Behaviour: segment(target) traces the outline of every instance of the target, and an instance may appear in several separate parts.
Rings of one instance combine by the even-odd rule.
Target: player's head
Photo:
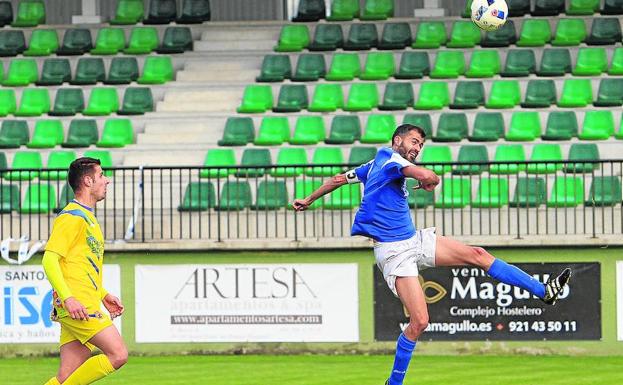
[[[109,182],[109,180],[103,173],[100,160],[88,157],[82,157],[73,161],[70,165],[68,173],[68,182],[75,194],[87,194],[94,197],[96,202],[105,198],[106,194],[106,188]]]
[[[412,162],[414,162],[417,156],[421,150],[424,144],[426,135],[422,128],[411,124],[403,124],[397,127],[392,137],[392,149],[400,154],[404,158]]]

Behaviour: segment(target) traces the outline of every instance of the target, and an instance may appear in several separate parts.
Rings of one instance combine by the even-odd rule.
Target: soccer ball
[[[493,31],[499,29],[506,21],[508,14],[508,7],[505,0],[473,0],[471,8],[471,19],[478,27],[486,31]]]

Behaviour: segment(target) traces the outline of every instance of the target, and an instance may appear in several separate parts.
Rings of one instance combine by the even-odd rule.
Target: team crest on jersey
[[[100,319],[100,320],[104,318],[103,314],[99,311],[95,311],[95,312],[89,315],[93,318]]]
[[[61,300],[56,291],[53,291],[53,303],[54,307],[62,308],[63,306],[62,300]]]
[[[101,259],[103,255],[103,244],[96,239],[90,232],[87,232],[87,237],[86,241],[89,248],[94,255],[99,259]]]

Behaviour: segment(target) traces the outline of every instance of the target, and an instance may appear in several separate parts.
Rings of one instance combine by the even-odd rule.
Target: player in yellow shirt
[[[86,157],[72,161],[68,173],[68,182],[75,194],[75,199],[65,207],[54,221],[53,229],[46,246],[42,264],[53,289],[54,306],[51,318],[61,324],[60,351],[60,365],[58,374],[43,385],[81,385],[90,384],[112,373],[126,363],[128,355],[126,346],[118,331],[108,316],[99,309],[102,302],[113,319],[123,313],[124,307],[119,299],[105,290],[102,285],[102,275],[104,244],[104,239],[94,212],[95,204],[106,197],[106,191],[109,180],[103,173],[99,160]],[[104,353],[91,357],[91,352],[96,346]]]

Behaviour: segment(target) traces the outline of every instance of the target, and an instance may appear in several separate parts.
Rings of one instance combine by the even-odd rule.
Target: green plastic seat
[[[512,20],[508,19],[499,29],[485,33],[485,35],[480,44],[483,47],[507,47],[511,45],[516,43],[517,39],[517,35],[515,25]]]
[[[363,80],[385,80],[392,76],[395,71],[395,63],[393,54],[388,52],[370,52],[367,57],[364,70],[359,77]]]
[[[414,208],[425,208],[434,205],[434,193],[427,191],[423,189],[413,189],[416,185],[417,181],[413,179],[407,179],[408,201],[409,207]]]
[[[282,27],[278,43],[274,48],[275,51],[280,52],[296,52],[301,51],[308,46],[310,42],[309,31],[307,25],[286,25]]]
[[[93,85],[99,82],[103,82],[106,76],[104,63],[101,58],[88,58],[80,58],[77,65],[74,79],[70,81],[71,84],[78,85]]]
[[[306,85],[290,84],[281,86],[278,98],[277,105],[273,109],[274,112],[297,112],[308,108],[308,95]]]
[[[336,166],[345,163],[341,149],[336,147],[317,147],[312,158],[311,167],[308,168],[305,173],[309,176],[325,176],[323,177],[333,176],[342,172],[342,167]]]
[[[4,117],[15,112],[17,106],[15,94],[15,91],[11,89],[0,89],[0,116]]]
[[[121,108],[117,113],[120,115],[140,115],[154,110],[153,99],[151,89],[147,87],[128,87],[125,91]]]
[[[39,176],[39,171],[35,171],[35,169],[42,169],[42,160],[40,152],[26,151],[16,151],[14,154],[11,169],[14,170],[27,170],[25,171],[11,171],[4,174],[5,179],[12,180],[20,180],[25,181],[34,179]]]
[[[550,144],[540,143],[533,146],[530,161],[542,161],[546,162],[551,161],[562,161],[562,152],[559,144]],[[536,163],[527,165],[527,173],[534,173],[538,174],[555,173],[560,170],[562,170],[563,164],[561,163]]]
[[[351,210],[360,205],[361,197],[360,184],[348,184],[342,186],[330,193],[324,203],[324,208],[330,210]]]
[[[412,85],[407,82],[391,82],[386,84],[382,103],[377,107],[381,110],[404,110],[413,105],[414,101],[414,95]]]
[[[168,24],[174,22],[177,16],[177,5],[175,0],[151,0],[149,4],[149,8],[147,16],[143,21],[143,24]]]
[[[360,75],[360,68],[361,66],[358,54],[336,53],[333,57],[329,71],[325,76],[325,80],[336,81],[352,80]]]
[[[551,28],[548,20],[540,19],[526,19],[522,24],[521,33],[519,39],[516,43],[518,46],[525,47],[536,47],[543,46],[551,40]]]
[[[558,21],[554,38],[551,42],[552,45],[557,46],[577,46],[584,42],[586,35],[586,25],[584,20],[579,18],[563,18]]]
[[[333,51],[338,48],[342,48],[344,39],[341,25],[337,24],[317,24],[314,31],[314,36],[312,41],[308,46],[309,51]]]
[[[143,65],[143,74],[136,80],[140,84],[163,84],[174,79],[174,71],[171,56],[147,56]]]
[[[414,106],[415,109],[430,110],[441,109],[449,105],[450,99],[448,84],[445,82],[425,82],[427,81],[421,83],[417,100]]]
[[[514,195],[512,199],[509,203],[509,206],[514,207],[538,207],[545,203],[547,198],[547,194],[545,182],[545,179],[541,177],[518,177],[516,183]]]
[[[90,51],[93,47],[91,35],[89,29],[83,28],[70,28],[65,31],[61,45],[56,52],[57,55],[82,55]]]
[[[359,0],[336,0],[331,2],[330,16],[326,17],[328,21],[349,21],[359,16],[360,9]]]
[[[441,79],[456,78],[465,73],[466,64],[465,63],[463,51],[438,51],[437,54],[434,67],[430,73],[430,78],[443,78]]]
[[[69,60],[64,58],[45,59],[43,66],[40,79],[36,83],[37,85],[44,86],[60,85],[65,82],[69,82],[71,79],[71,70]]]
[[[360,143],[389,143],[396,127],[395,116],[388,114],[370,114],[368,117],[364,134],[360,139]]]
[[[578,124],[576,115],[574,111],[551,111],[548,116],[545,133],[541,138],[545,140],[570,140],[578,135]]]
[[[109,169],[113,167],[112,154],[107,150],[88,150],[83,153],[83,157],[89,157],[100,160],[101,166],[104,170],[104,175],[108,177],[112,177],[114,175],[114,171]]]
[[[610,67],[608,71],[609,75],[623,75],[623,47],[619,47],[615,48],[613,53]]]
[[[330,144],[351,144],[360,139],[361,135],[361,127],[359,117],[356,115],[338,115],[333,117],[329,137],[325,139],[325,143]]]
[[[566,10],[566,15],[592,15],[599,10],[600,0],[570,0],[568,7]]]
[[[492,77],[499,74],[501,66],[498,51],[492,50],[473,50],[469,67],[465,73],[465,77],[478,78],[485,78]]]
[[[39,116],[48,113],[50,110],[50,97],[47,88],[27,88],[23,90],[19,107],[14,114],[16,116]]]
[[[76,159],[76,153],[73,151],[53,151],[49,153],[46,169],[60,169],[63,171],[51,171],[47,170],[40,173],[39,178],[42,180],[46,180],[63,181],[67,179],[68,172],[66,171],[69,167],[72,162]]]
[[[450,108],[455,109],[473,109],[484,105],[485,101],[485,95],[484,86],[481,81],[458,81],[454,94],[454,100],[452,104],[450,104]]]
[[[308,164],[306,150],[302,148],[295,148],[292,147],[288,148],[284,148],[280,149],[277,156],[276,167],[270,171],[270,175],[277,177],[289,177],[301,175],[303,172],[303,167],[298,166],[296,167],[283,167],[286,166]]]
[[[554,81],[550,79],[530,79],[528,83],[524,101],[521,103],[521,107],[526,108],[547,108],[556,103],[556,90]]]
[[[480,43],[481,39],[481,31],[472,21],[459,21],[454,21],[452,28],[450,39],[446,45],[449,48],[472,48]]]
[[[255,210],[277,210],[283,208],[287,208],[288,204],[288,194],[286,184],[284,181],[261,181],[257,189],[256,198],[256,203],[251,208]]]
[[[585,161],[599,161],[600,159],[599,150],[597,144],[593,143],[573,143],[569,150],[568,161],[575,161],[578,163],[568,163],[563,166],[563,171],[567,173],[590,173],[599,167],[599,163],[588,163]]]
[[[588,196],[585,202],[585,205],[590,206],[613,206],[622,202],[621,179],[617,176],[594,176],[592,181]]]
[[[248,117],[228,117],[225,126],[222,138],[216,143],[220,146],[243,146],[254,141],[255,137],[255,132],[252,118]]]
[[[532,141],[541,136],[541,126],[538,112],[528,111],[520,111],[512,113],[509,130],[506,135],[505,139],[508,141]]]
[[[60,120],[36,120],[34,131],[31,141],[27,145],[28,148],[52,148],[62,143],[64,138],[62,124]]]
[[[66,141],[62,143],[62,147],[71,148],[75,148],[88,147],[95,144],[99,138],[98,129],[96,121],[92,119],[75,119],[70,122]]]
[[[320,78],[325,76],[326,72],[326,66],[323,54],[301,54],[298,58],[294,75],[292,77],[292,81],[316,81]]]
[[[558,106],[567,108],[580,107],[584,107],[592,103],[593,99],[591,80],[587,79],[565,79],[561,96],[558,101]]]
[[[505,125],[502,113],[498,112],[480,112],[476,114],[474,122],[472,135],[467,138],[471,141],[481,142],[492,141],[496,141],[505,136]]]
[[[100,141],[97,142],[97,147],[112,148],[121,148],[134,142],[134,134],[132,124],[129,119],[107,119],[104,125]]]
[[[352,147],[349,155],[348,164],[355,166],[361,165],[370,161],[375,158],[377,151],[377,147],[361,146]]]
[[[128,47],[123,50],[124,53],[133,55],[142,54],[147,54],[157,49],[159,45],[159,41],[157,29],[154,27],[134,27],[131,32],[129,40]]]
[[[510,49],[507,53],[504,69],[499,75],[506,77],[526,77],[535,72],[536,70],[536,61],[534,51],[527,49]]]
[[[144,9],[143,0],[118,0],[115,16],[110,22],[110,24],[117,25],[127,25],[136,24],[142,20],[144,15]]]
[[[204,181],[200,182],[189,182],[185,189],[185,190],[182,202],[178,207],[178,211],[183,212],[192,212],[205,211],[215,206],[216,198],[214,184],[211,182]]]
[[[432,124],[432,120],[430,114],[424,113],[411,113],[404,115],[402,123],[405,124],[409,124],[417,126],[423,129],[427,138],[431,138],[433,134]]]
[[[99,30],[97,36],[95,46],[94,48],[90,50],[90,53],[96,55],[115,55],[125,48],[126,44],[124,31],[120,28],[106,27]]]
[[[437,208],[463,208],[471,203],[471,181],[467,178],[462,178],[445,178],[441,186],[442,190],[439,200],[438,198],[433,205]]]
[[[603,15],[619,15],[623,14],[623,1],[619,0],[605,0],[604,3],[603,7],[600,12]]]
[[[495,109],[512,108],[516,106],[520,103],[521,98],[519,82],[516,80],[495,80],[492,85],[486,105],[485,103],[486,108]]]
[[[33,31],[29,44],[28,49],[23,52],[24,56],[47,56],[56,52],[59,47],[59,43],[57,34],[55,30],[38,29]]]
[[[378,44],[378,33],[375,24],[367,23],[360,23],[356,24],[351,24],[348,36],[343,45],[343,49],[348,50],[369,50],[376,47]]]
[[[607,71],[608,65],[606,51],[604,48],[598,47],[591,48],[583,47],[579,49],[576,64],[572,72],[574,76],[598,76]]]
[[[409,24],[405,22],[399,23],[386,23],[384,24],[380,40],[377,48],[380,50],[387,50],[404,49],[412,45],[411,30]]]
[[[337,84],[318,84],[315,88],[312,102],[308,109],[314,112],[331,112],[343,107],[344,100],[341,85]]]
[[[91,92],[87,108],[82,111],[83,115],[98,116],[108,115],[115,112],[119,109],[119,100],[116,88],[108,87],[96,87],[91,89]]]
[[[524,145],[514,144],[503,144],[497,146],[494,157],[494,162],[507,162],[507,164],[492,164],[489,169],[490,174],[515,174],[526,169],[526,164],[515,164],[512,162],[522,162],[526,160],[524,149]]]
[[[465,3],[465,5],[462,12],[460,16],[463,18],[470,18],[471,16],[471,8],[473,1],[474,0],[467,0]]]
[[[530,13],[534,16],[555,16],[559,14],[564,11],[565,7],[565,0],[536,0],[534,3],[534,10]]]
[[[438,164],[441,163],[448,163],[452,162],[452,156],[450,148],[448,146],[428,145],[422,149],[420,162],[423,166],[433,171],[437,174],[440,175],[451,172],[452,168],[451,164]]]
[[[592,104],[597,107],[616,106],[621,106],[623,103],[623,78],[603,78],[600,82],[597,98]]]
[[[363,8],[361,11],[360,20],[384,20],[393,17],[394,13],[394,0],[366,0]]]
[[[2,82],[2,86],[25,86],[34,83],[38,80],[38,71],[35,59],[11,59],[6,77]]]
[[[413,48],[428,49],[435,49],[440,47],[441,45],[445,45],[447,41],[447,36],[444,23],[439,21],[433,21],[429,22],[423,22],[419,23],[415,38],[415,40],[412,45]]]
[[[418,79],[428,75],[430,72],[430,60],[427,52],[412,52],[406,51],[401,54],[401,58],[398,70],[393,76],[397,79]]]
[[[612,45],[622,40],[622,34],[619,18],[594,18],[592,23],[591,30],[585,41],[589,45]]]
[[[468,127],[467,118],[464,113],[442,113],[439,118],[436,134],[433,138],[434,141],[439,142],[459,142],[467,137],[468,133]]]
[[[254,145],[263,145],[265,146],[280,145],[286,142],[290,139],[290,129],[288,119],[284,117],[267,116],[263,118],[259,128],[258,134],[254,141]]]
[[[301,116],[297,119],[294,133],[292,137],[289,141],[290,144],[297,145],[308,145],[317,144],[320,142],[325,140],[325,130],[324,121],[321,116]]]
[[[3,27],[10,24],[13,20],[13,9],[12,5],[10,1],[1,1],[0,4],[0,27]]]
[[[18,5],[15,21],[10,25],[13,27],[34,27],[40,24],[45,24],[46,16],[45,5],[43,1],[20,1]]]
[[[242,113],[261,113],[265,112],[273,107],[273,99],[271,86],[266,85],[248,85],[245,89],[243,99],[241,105],[238,107],[237,112]]]
[[[530,0],[508,0],[507,3],[508,5],[509,17],[520,17],[530,13]]]
[[[19,186],[14,184],[2,184],[0,187],[0,213],[10,213],[15,210],[19,209],[20,199],[20,195]]]
[[[192,35],[190,28],[176,26],[178,27],[166,27],[162,43],[155,51],[161,54],[180,54],[188,51],[192,51],[194,46]]]
[[[475,198],[471,204],[472,207],[481,208],[499,208],[508,205],[509,199],[509,191],[508,180],[505,178],[481,178]]]
[[[615,133],[613,111],[605,110],[590,110],[585,113],[582,129],[578,136],[579,140],[607,140]]]
[[[210,4],[209,0],[184,0],[182,5],[181,16],[175,21],[179,24],[194,24],[201,23],[205,21],[209,21],[211,18],[211,11]]]
[[[584,203],[584,183],[582,177],[564,176],[557,176],[554,181],[552,191],[550,197],[547,202],[547,207],[574,207]]]
[[[71,116],[80,113],[84,110],[85,104],[83,90],[80,88],[62,88],[57,91],[55,98],[53,110],[49,112],[49,115],[56,116]]]
[[[23,214],[45,214],[52,211],[56,203],[56,195],[54,186],[41,183],[33,183],[28,185],[24,199],[20,208],[19,207],[19,212]]]
[[[621,122],[619,130],[615,133],[615,138],[618,139],[623,139],[623,117]]]
[[[5,120],[2,120],[0,128],[0,148],[17,148],[28,143],[30,137],[28,125],[25,120]]]
[[[230,175],[234,174],[235,170],[234,168],[222,168],[225,167],[236,166],[237,163],[233,149],[210,149],[206,154],[203,165],[211,169],[202,169],[198,175],[202,178],[225,178]]]
[[[235,172],[236,177],[261,177],[265,175],[267,168],[272,167],[272,160],[270,150],[263,148],[250,148],[244,150],[241,158],[240,167],[236,173]],[[251,166],[247,168],[243,168],[243,166]]]
[[[105,84],[129,84],[132,82],[137,80],[139,76],[139,70],[138,63],[135,57],[116,57],[111,60],[110,67],[106,78],[104,81]]]
[[[347,111],[368,111],[374,108],[376,108],[379,102],[378,91],[376,84],[372,83],[353,83],[350,87],[347,102],[343,109]]]
[[[569,50],[565,48],[544,48],[539,68],[537,72],[537,76],[563,76],[567,73],[571,73],[571,58]]]
[[[238,181],[226,181],[223,185],[220,197],[216,209],[220,211],[236,211],[243,210],[250,207],[252,203],[251,189],[250,184],[246,181],[242,182]]]
[[[265,55],[263,61],[260,75],[256,77],[256,81],[261,82],[280,82],[291,77],[291,66],[290,57],[287,55]]]
[[[326,8],[324,0],[300,0],[298,3],[298,7],[297,14],[292,20],[296,22],[301,22],[318,21],[321,19],[325,19],[326,15]]]
[[[314,191],[322,185],[322,180],[309,180],[311,179],[303,180],[297,179],[295,183],[295,188],[294,195],[293,199],[303,199],[310,195]],[[308,210],[316,209],[321,207],[323,203],[323,199],[318,199],[309,206]]]
[[[0,56],[4,57],[9,56],[15,56],[25,51],[26,49],[26,44],[24,34],[21,30],[2,30],[0,33]]]
[[[489,160],[487,146],[483,145],[464,145],[460,147],[457,162],[488,162]],[[479,174],[487,170],[488,166],[484,164],[482,165],[471,165],[465,164],[456,166],[452,172],[453,174],[464,175],[474,175]]]

